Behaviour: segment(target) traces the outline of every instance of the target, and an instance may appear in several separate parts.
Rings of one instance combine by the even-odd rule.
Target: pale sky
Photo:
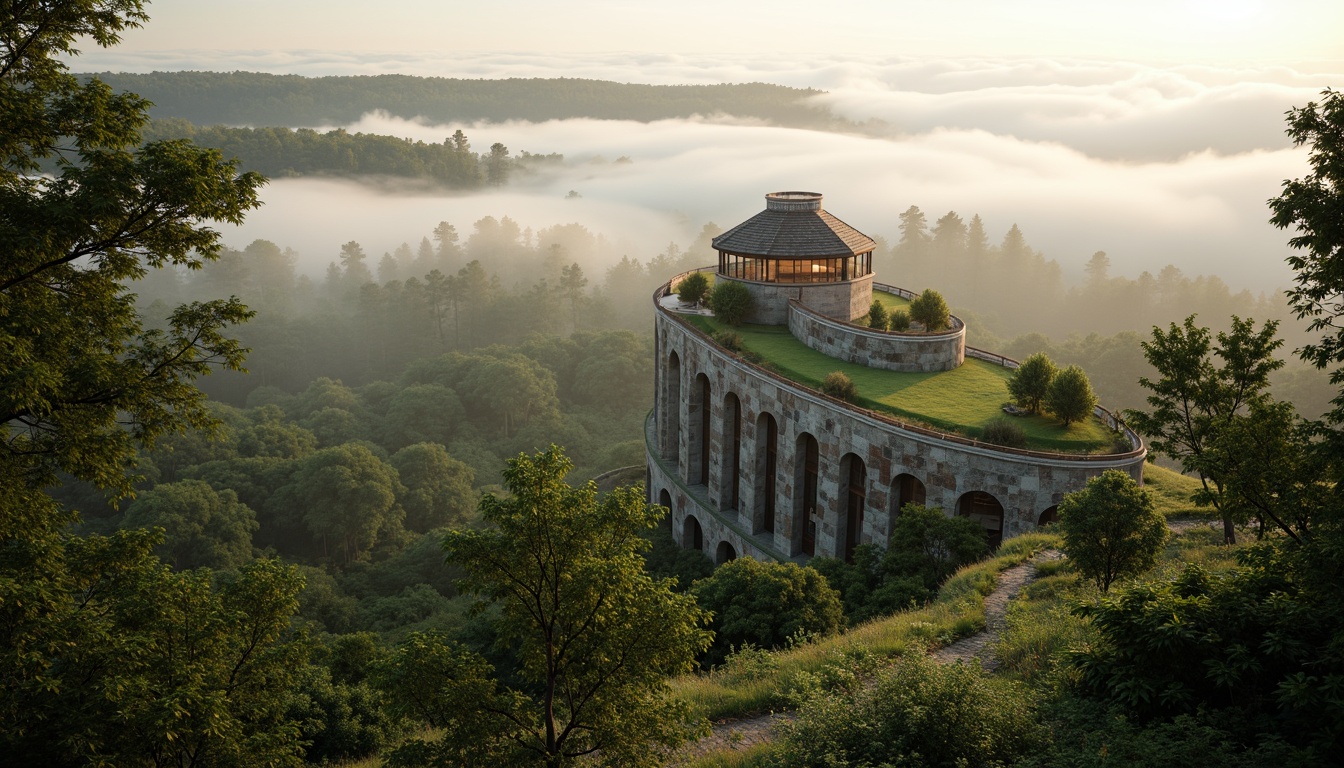
[[[327,51],[354,54],[413,52],[424,54],[473,51],[512,51],[532,53],[699,53],[779,56],[789,53],[872,56],[1072,56],[1109,57],[1165,63],[1283,62],[1310,69],[1307,63],[1344,59],[1344,2],[1332,0],[954,0],[907,2],[896,0],[776,0],[765,2],[734,0],[493,0],[465,3],[440,0],[387,0],[377,3],[342,0],[235,0],[212,4],[197,0],[156,0],[149,5],[150,24],[126,35],[117,60],[139,54],[198,52],[205,62],[217,51]],[[96,47],[88,45],[80,69],[97,65]]]

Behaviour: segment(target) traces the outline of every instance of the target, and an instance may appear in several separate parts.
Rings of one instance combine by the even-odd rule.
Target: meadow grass
[[[817,390],[827,375],[838,370],[848,375],[857,387],[859,406],[977,438],[989,421],[1004,417],[1002,406],[1010,400],[1006,384],[1011,370],[982,360],[967,358],[962,365],[950,371],[925,373],[888,371],[841,361],[809,348],[792,335],[786,326],[744,325],[731,329],[741,336],[744,349],[762,358],[776,374]],[[1091,452],[1108,449],[1114,441],[1111,431],[1094,416],[1065,427],[1061,421],[1046,415],[1015,416],[1013,423],[1023,428],[1029,448],[1073,452]],[[687,320],[708,334],[728,327],[709,316],[687,316]]]
[[[733,748],[708,754],[694,761],[683,764],[688,768],[761,768],[768,764],[768,759],[775,753],[775,745],[771,743],[758,743],[741,749]]]
[[[1152,499],[1157,510],[1169,519],[1187,517],[1216,519],[1218,514],[1210,507],[1196,507],[1189,497],[1200,487],[1200,480],[1183,475],[1178,472],[1150,463],[1144,466],[1144,487]]]
[[[757,652],[753,663],[738,665],[730,663],[710,671],[681,676],[670,681],[674,695],[688,703],[695,713],[711,720],[740,717],[786,707],[803,677],[824,674],[829,667],[858,665],[861,660],[888,659],[910,650],[941,646],[982,630],[985,624],[984,597],[994,590],[998,573],[1030,558],[1039,550],[1058,546],[1058,537],[1047,533],[1021,535],[1005,542],[994,557],[962,568],[942,586],[936,599],[928,605],[864,623],[838,635],[766,654]]]

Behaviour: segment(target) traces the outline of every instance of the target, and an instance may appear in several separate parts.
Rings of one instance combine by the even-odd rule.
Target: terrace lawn
[[[894,310],[901,309],[908,311],[910,303],[910,300],[894,294],[874,289],[872,293],[874,299],[880,301],[889,314]]]
[[[853,380],[859,394],[859,406],[944,430],[978,438],[984,426],[996,417],[1010,418],[1025,431],[1030,449],[1081,453],[1106,451],[1113,444],[1112,432],[1094,416],[1065,428],[1060,421],[1048,416],[1006,417],[1001,408],[1010,398],[1005,384],[1011,372],[1003,367],[971,358],[952,371],[932,373],[909,373],[881,370],[836,360],[812,349],[795,339],[785,326],[745,325],[729,329],[741,335],[744,348],[762,357],[777,374],[817,390],[827,374],[841,370]],[[727,327],[711,316],[684,316],[688,321],[709,334]]]

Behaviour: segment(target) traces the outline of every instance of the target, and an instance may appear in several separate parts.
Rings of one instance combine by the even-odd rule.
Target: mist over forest
[[[675,88],[655,97],[667,102],[648,114],[677,114],[659,119],[564,119],[483,121],[477,94],[459,122],[427,117],[394,97],[351,122],[307,125],[437,143],[461,129],[479,153],[500,142],[513,154],[564,155],[564,161],[515,178],[507,186],[446,193],[401,179],[361,185],[275,178],[267,190],[269,204],[226,238],[238,248],[258,237],[293,246],[300,254],[302,271],[318,274],[342,242],[354,238],[376,252],[397,247],[401,232],[448,220],[463,226],[486,215],[509,216],[531,230],[576,222],[616,243],[608,265],[623,255],[646,259],[673,239],[689,237],[707,221],[726,226],[754,214],[768,190],[805,188],[825,193],[828,209],[863,231],[890,239],[897,235],[897,215],[912,203],[937,216],[949,210],[978,212],[996,232],[1017,224],[1072,282],[1082,279],[1087,258],[1098,249],[1109,253],[1115,273],[1133,277],[1172,264],[1190,274],[1216,274],[1236,290],[1272,291],[1287,287],[1286,248],[1264,215],[1263,202],[1303,167],[1303,152],[1291,148],[1280,127],[1283,110],[1311,98],[1328,75],[1279,67],[1158,66],[1125,62],[979,59],[708,58],[691,64],[676,57],[619,57],[489,56],[461,60],[454,74],[482,77],[592,76],[650,83],[766,82],[825,91],[754,91],[785,105],[800,98],[810,111],[748,105],[730,114],[721,102],[685,100]],[[342,71],[326,58],[274,67],[274,71]],[[828,114],[831,130],[801,128],[785,114]],[[154,100],[153,85],[163,74],[128,81]],[[489,92],[490,81],[456,81]],[[530,81],[507,81],[514,92]]]

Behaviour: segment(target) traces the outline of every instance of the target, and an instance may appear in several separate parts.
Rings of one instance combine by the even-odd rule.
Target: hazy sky
[[[262,51],[429,52],[463,51],[732,53],[747,54],[971,55],[1092,56],[1180,62],[1301,61],[1341,58],[1344,38],[1344,4],[1334,0],[958,0],[906,2],[890,0],[780,0],[745,2],[741,0],[565,0],[493,0],[467,3],[438,0],[391,0],[375,3],[346,0],[231,0],[225,4],[192,0],[155,0],[149,7],[152,24],[125,36],[124,52],[225,49]]]
[[[1115,272],[1131,276],[1172,263],[1189,273],[1217,273],[1236,288],[1270,290],[1287,285],[1285,234],[1268,225],[1265,203],[1286,179],[1305,173],[1304,151],[1293,149],[1283,133],[1283,112],[1314,98],[1324,86],[1344,87],[1344,2],[1225,0],[1098,2],[1050,0],[955,0],[912,3],[887,0],[633,2],[497,0],[469,4],[403,0],[375,4],[342,0],[230,1],[158,0],[149,6],[151,22],[108,51],[86,44],[76,71],[245,70],[312,75],[398,73],[480,78],[565,76],[651,83],[767,82],[826,90],[818,100],[848,119],[881,122],[863,136],[772,128],[714,116],[646,124],[577,120],[491,125],[435,125],[371,115],[349,128],[435,142],[463,127],[478,150],[500,140],[513,150],[566,154],[568,168],[478,194],[443,194],[396,182],[374,194],[368,186],[311,180],[275,180],[263,194],[267,205],[225,238],[238,248],[259,236],[299,249],[306,269],[317,274],[347,240],[357,239],[374,255],[429,234],[440,219],[453,222],[465,236],[479,217],[508,215],[534,229],[576,221],[618,245],[615,251],[646,260],[674,239],[685,245],[706,220],[728,227],[760,210],[764,193],[777,189],[812,189],[826,193],[827,208],[868,233],[895,238],[899,212],[916,203],[933,220],[950,210],[983,216],[993,240],[1018,223],[1032,244],[1076,276],[1093,251],[1107,250]],[[618,166],[606,162],[624,154],[635,162]]]

